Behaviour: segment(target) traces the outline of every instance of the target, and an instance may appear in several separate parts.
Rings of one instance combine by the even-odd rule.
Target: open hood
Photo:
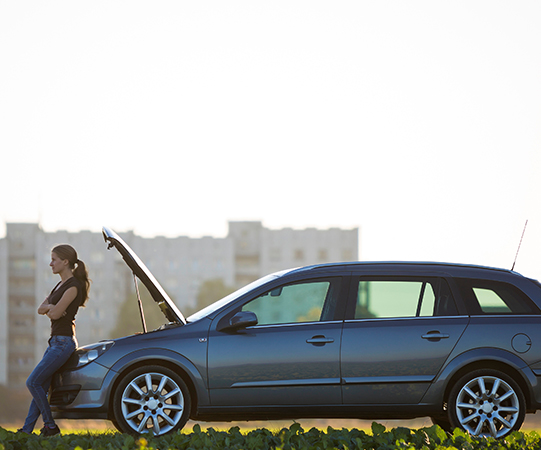
[[[114,247],[118,250],[122,257],[133,273],[145,286],[155,302],[157,303],[165,316],[171,322],[182,324],[187,324],[183,315],[165,291],[152,274],[131,248],[112,230],[104,226],[102,232],[105,240],[108,244],[108,249]]]

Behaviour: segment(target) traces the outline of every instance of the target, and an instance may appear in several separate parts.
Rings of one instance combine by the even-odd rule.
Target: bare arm
[[[67,308],[76,297],[77,295],[77,287],[69,287],[65,292],[61,298],[56,305],[49,305],[49,310],[45,313],[50,319],[56,320],[63,316]]]
[[[49,298],[48,296],[38,308],[38,314],[43,315],[47,314],[48,311],[54,306],[50,304],[49,303]]]

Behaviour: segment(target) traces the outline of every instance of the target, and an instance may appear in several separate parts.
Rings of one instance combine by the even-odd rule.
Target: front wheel
[[[436,425],[440,426],[443,430],[449,433],[451,433],[453,429],[450,423],[449,419],[447,415],[438,415],[436,416],[431,416],[430,418],[433,424]]]
[[[160,366],[148,366],[135,369],[124,377],[115,391],[113,408],[115,419],[114,424],[123,432],[132,434],[151,433],[157,436],[172,432],[182,428],[188,419],[191,405],[188,388],[180,376],[171,370]]]
[[[452,426],[461,428],[472,435],[479,436],[489,436],[497,438],[503,437],[520,428],[524,420],[525,414],[525,397],[517,383],[510,377],[501,371],[489,369],[482,369],[470,373],[461,378],[454,386],[451,391],[448,404],[449,419]]]

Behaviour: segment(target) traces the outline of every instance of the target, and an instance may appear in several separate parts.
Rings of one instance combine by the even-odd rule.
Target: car
[[[186,318],[134,252],[111,228],[102,229],[109,248],[116,248],[136,277],[143,283],[165,316],[164,325],[155,330],[79,348],[55,376],[50,399],[55,419],[109,419],[122,433],[162,435],[180,430],[190,418],[199,421],[216,421],[318,418],[403,419],[427,417],[447,431],[457,427],[477,436],[503,437],[520,428],[526,415],[541,408],[541,283],[509,270],[461,264],[412,262],[355,262],[322,264],[287,270],[265,276]]]

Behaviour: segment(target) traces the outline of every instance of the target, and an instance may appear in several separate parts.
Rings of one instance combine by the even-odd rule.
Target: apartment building
[[[349,230],[334,228],[323,230],[312,228],[298,230],[286,228],[276,230],[264,228],[261,222],[236,222],[230,221],[228,237],[234,241],[235,261],[235,283],[237,287],[243,286],[256,279],[270,273],[285,269],[320,263],[358,260],[358,227]]]
[[[80,346],[107,338],[117,323],[120,306],[134,291],[133,275],[116,250],[107,251],[101,233],[88,231],[72,233],[66,231],[44,232],[38,224],[8,223],[6,227],[6,237],[0,240],[0,384],[8,384],[15,388],[24,387],[25,380],[45,350],[50,330],[50,323],[48,317],[36,315],[36,309],[58,280],[50,271],[50,248],[61,242],[73,245],[89,269],[92,283],[88,307],[77,318],[77,336]],[[225,238],[206,237],[192,238],[183,236],[171,238],[161,236],[150,238],[138,236],[131,232],[119,232],[124,241],[138,254],[182,311],[194,306],[201,286],[206,280],[221,279],[226,286],[240,287],[266,274],[288,268],[324,262],[358,260],[358,228],[346,230],[336,228],[325,230],[312,229],[294,230],[289,228],[274,230],[265,228],[261,222],[229,222],[229,232]]]
[[[0,239],[0,385],[6,385],[8,381],[8,329],[7,325],[8,319],[8,279],[7,256],[7,239]]]

